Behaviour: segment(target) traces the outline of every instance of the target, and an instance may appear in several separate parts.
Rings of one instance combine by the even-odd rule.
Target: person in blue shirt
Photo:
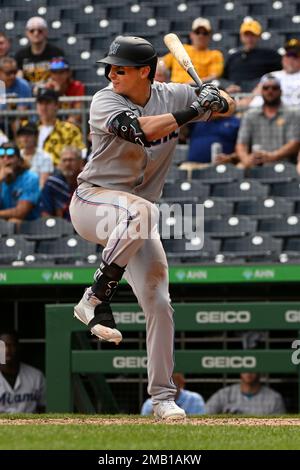
[[[222,149],[221,153],[226,155],[231,154],[234,152],[240,121],[237,117],[232,116],[219,119],[215,119],[211,121],[194,123],[190,125],[190,140],[188,156],[187,160],[200,163],[211,163],[211,154],[212,144],[216,143],[216,142],[220,144]]]
[[[23,220],[33,220],[39,216],[39,212],[38,203],[40,194],[39,185],[39,179],[38,175],[28,169],[27,165],[21,156],[18,147],[10,142],[0,145],[0,219],[5,219],[14,222],[19,222]]]
[[[7,98],[11,97],[18,98],[32,98],[32,90],[30,84],[25,79],[17,77],[18,68],[17,67],[17,63],[15,59],[11,57],[4,57],[0,59],[0,80],[4,81],[5,87],[5,94]],[[29,104],[25,102],[24,103],[19,102],[17,108],[21,110],[30,108]],[[6,105],[4,103],[0,105],[2,109],[6,109]]]
[[[173,381],[177,388],[177,392],[175,398],[175,403],[187,413],[185,414],[205,414],[205,404],[203,399],[201,395],[195,392],[190,391],[184,389],[185,384],[185,380],[183,374],[179,373],[174,373],[172,376]],[[141,410],[141,415],[149,415],[153,414],[152,400],[149,397],[144,403]]]
[[[70,220],[69,207],[73,193],[77,186],[77,178],[80,172],[82,171],[83,163],[81,152],[78,148],[71,146],[64,146],[60,155],[59,165],[53,174],[48,177],[41,193],[40,208],[42,216],[51,216],[61,217],[67,220]]]

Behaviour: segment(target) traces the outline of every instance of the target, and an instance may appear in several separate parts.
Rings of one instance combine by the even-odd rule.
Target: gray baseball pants
[[[145,315],[146,321],[148,365],[148,392],[151,396],[154,405],[162,400],[174,399],[176,389],[171,378],[174,366],[174,333],[173,310],[171,306],[169,292],[168,266],[166,256],[158,232],[158,224],[159,212],[156,206],[150,202],[138,196],[125,192],[96,187],[83,182],[74,193],[70,206],[70,213],[73,226],[80,236],[91,242],[100,244],[104,247],[102,255],[103,261],[109,264],[114,263],[122,267],[127,266],[124,276],[131,287]]]

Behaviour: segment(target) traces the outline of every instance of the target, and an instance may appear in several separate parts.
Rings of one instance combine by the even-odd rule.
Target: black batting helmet
[[[143,38],[130,36],[118,36],[111,44],[107,56],[97,61],[97,63],[102,63],[107,64],[105,68],[105,75],[109,80],[108,76],[111,65],[128,66],[138,67],[141,66],[150,66],[149,80],[153,81],[156,69],[157,61],[157,54],[152,44]]]

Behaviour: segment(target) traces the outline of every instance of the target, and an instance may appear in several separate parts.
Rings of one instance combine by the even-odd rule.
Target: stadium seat
[[[187,171],[181,169],[175,165],[171,165],[171,166],[167,175],[166,180],[168,182],[172,182],[186,181],[187,179]]]
[[[2,219],[0,219],[0,237],[3,236],[9,235],[14,233],[15,229],[15,224],[8,222]]]
[[[264,199],[240,201],[236,204],[235,215],[243,215],[252,216],[259,219],[274,217],[282,215],[293,214],[294,207],[294,203],[292,201],[288,201],[283,198],[269,197]]]
[[[35,242],[26,240],[23,236],[17,235],[10,235],[5,238],[0,238],[0,264],[10,264],[14,262],[23,261],[24,263],[26,255],[32,255],[34,252]]]
[[[300,200],[300,180],[298,179],[299,180],[292,181],[288,183],[280,183],[272,184],[270,188],[270,195],[275,196],[277,196],[287,198],[293,200]]]
[[[288,237],[289,236],[300,236],[300,218],[294,214],[289,216],[284,216],[280,218],[266,219],[259,221],[258,231],[262,233],[268,233],[274,236]]]
[[[276,258],[280,254],[282,246],[282,240],[273,238],[270,235],[257,233],[258,234],[252,234],[244,237],[238,238],[229,238],[225,239],[223,245],[222,249],[222,253],[226,256],[230,258],[245,257],[260,257],[264,259],[271,257]]]
[[[164,186],[162,198],[167,201],[190,201],[199,202],[204,200],[208,198],[209,194],[209,186],[202,184],[198,182],[191,182],[185,181],[177,184],[170,183],[166,183]]]
[[[53,239],[58,238],[65,235],[73,234],[73,228],[70,222],[58,217],[47,217],[39,219],[32,221],[24,221],[20,226],[20,234],[23,234],[25,239],[32,240],[42,240]]]
[[[167,256],[170,261],[189,262],[196,262],[200,260],[208,260],[212,261],[219,252],[220,250],[221,240],[213,240],[208,237],[205,237],[203,246],[201,247],[201,238],[195,238],[191,240],[187,239],[171,240],[163,240],[164,249],[165,249]]]
[[[298,178],[295,164],[287,162],[279,162],[277,163],[254,167],[246,171],[247,178],[252,179],[256,179],[262,183],[268,183],[287,182]]]
[[[56,263],[61,264],[73,264],[94,263],[98,261],[97,250],[97,245],[86,241],[78,236],[72,235],[70,236],[65,236],[59,239],[51,241],[41,241],[37,248],[37,260],[55,260]]]
[[[238,216],[230,216],[228,217],[217,218],[211,219],[204,219],[204,231],[211,236],[215,236],[219,238],[234,237],[239,237],[254,233],[256,230],[257,223],[249,218],[244,216],[236,217]]]
[[[237,168],[233,165],[227,164],[228,165],[220,164],[221,165],[216,165],[201,169],[196,169],[192,171],[192,179],[197,179],[204,183],[222,183],[220,182],[226,183],[242,179],[244,175],[244,170]]]
[[[236,201],[248,199],[253,199],[259,197],[267,197],[269,189],[267,185],[263,185],[255,180],[244,180],[246,181],[227,183],[213,184],[211,191],[211,196],[215,197],[226,198],[230,201]]]
[[[227,200],[219,199],[213,198],[215,199],[208,198],[203,202],[204,206],[204,209],[205,219],[218,217],[219,216],[229,216],[233,214],[233,209],[234,203],[232,202],[228,202]]]

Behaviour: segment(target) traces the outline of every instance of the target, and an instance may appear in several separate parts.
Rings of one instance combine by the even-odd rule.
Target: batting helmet
[[[128,66],[138,67],[141,66],[150,66],[150,72],[148,78],[153,81],[156,69],[157,61],[157,54],[152,44],[143,38],[130,36],[118,36],[111,44],[107,56],[97,61],[97,63],[102,63],[107,64],[105,68],[105,76],[109,79],[108,75],[111,67],[111,65]]]

